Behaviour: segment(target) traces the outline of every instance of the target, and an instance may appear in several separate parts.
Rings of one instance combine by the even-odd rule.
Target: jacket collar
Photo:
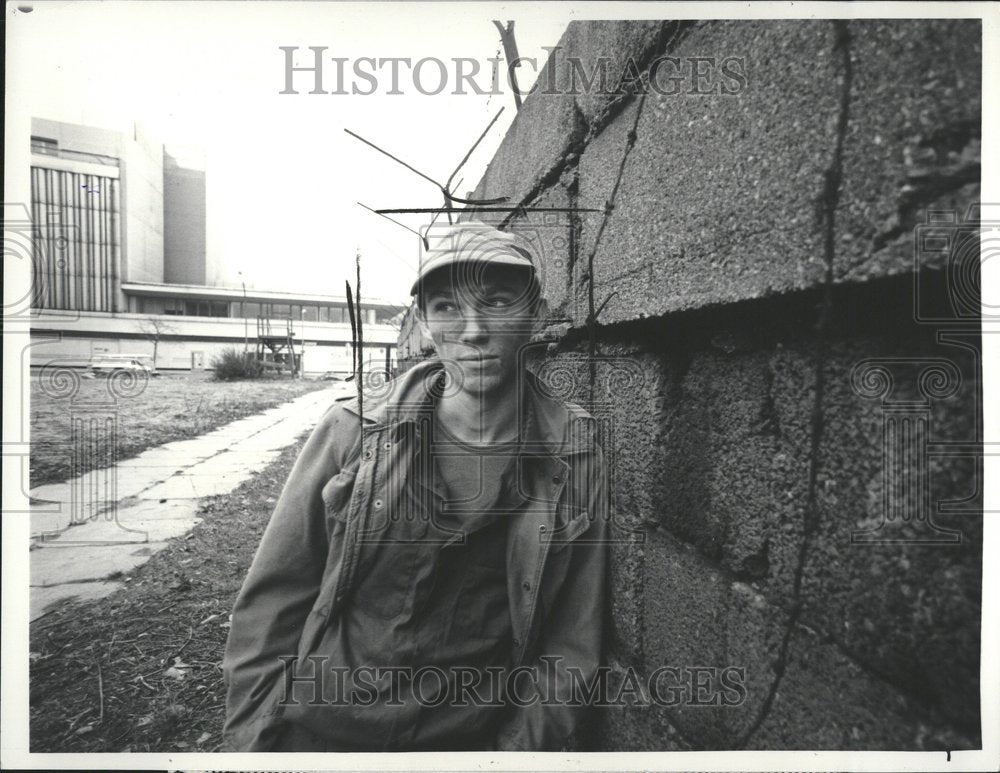
[[[526,371],[524,382],[525,398],[522,403],[528,413],[528,421],[521,420],[521,426],[527,428],[523,442],[526,453],[546,454],[562,456],[593,451],[595,419],[577,405],[565,403],[546,394],[545,389],[533,373]],[[374,426],[390,427],[428,417],[439,396],[443,365],[439,359],[431,358],[417,364],[390,382],[382,394],[365,392],[363,418]],[[344,399],[343,408],[359,416],[357,397]]]

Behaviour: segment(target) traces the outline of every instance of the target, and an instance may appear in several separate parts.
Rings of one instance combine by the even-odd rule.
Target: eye
[[[446,315],[454,313],[457,309],[457,305],[450,300],[435,300],[431,305],[431,311],[436,315]]]
[[[514,300],[512,297],[505,295],[497,295],[496,294],[485,297],[485,305],[490,308],[498,309],[507,308],[513,305]]]

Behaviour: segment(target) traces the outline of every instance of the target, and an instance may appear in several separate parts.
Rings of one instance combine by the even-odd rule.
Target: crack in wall
[[[627,73],[623,72],[614,94],[600,113],[594,116],[589,125],[585,141],[585,145],[599,134],[623,112],[639,94],[638,89],[642,87],[644,75],[648,77],[650,67],[655,59],[667,53],[679,44],[690,30],[700,24],[712,22],[678,21],[663,21],[656,40],[638,61],[632,62],[637,73],[637,77],[629,81],[624,80]]]
[[[586,321],[588,336],[589,386],[590,401],[593,402],[593,394],[596,377],[596,327],[597,317],[610,299],[610,295],[603,300],[599,309],[595,310],[594,262],[607,224],[613,212],[619,189],[622,181],[627,160],[637,140],[637,128],[642,115],[648,90],[646,88],[640,96],[632,126],[627,135],[626,146],[622,155],[614,184],[604,207],[604,213],[588,256],[587,271],[584,277],[588,286],[588,315]]]
[[[574,99],[573,103],[574,113],[573,127],[565,150],[561,157],[541,175],[515,206],[515,210],[506,215],[499,223],[498,228],[504,230],[512,220],[528,211],[528,205],[552,188],[557,186],[563,175],[571,172],[576,168],[587,143],[587,125],[585,117]]]
[[[917,216],[920,211],[945,196],[959,190],[967,185],[981,183],[981,168],[978,162],[943,171],[929,173],[918,182],[907,184],[908,191],[901,195],[892,225],[876,234],[872,240],[872,251],[878,252],[900,237],[912,233],[919,222]]]
[[[909,168],[900,187],[897,208],[893,221],[873,238],[873,250],[878,251],[900,236],[911,233],[917,224],[917,212],[937,199],[981,179],[980,146],[980,126],[969,119],[951,123],[922,138],[915,149],[908,147],[904,148],[904,157]]]
[[[825,276],[815,329],[816,351],[814,378],[814,397],[810,423],[810,455],[806,501],[803,513],[803,533],[793,580],[792,603],[773,668],[775,676],[756,717],[735,744],[735,748],[744,748],[768,717],[787,668],[792,635],[799,622],[803,607],[802,588],[805,566],[818,525],[817,487],[820,444],[823,432],[824,367],[827,359],[829,330],[833,297],[834,263],[836,252],[835,219],[842,185],[844,148],[849,120],[853,72],[851,58],[850,35],[846,22],[836,19],[832,22],[834,33],[834,53],[840,55],[843,70],[836,135],[833,157],[824,175],[823,189],[817,199],[817,214],[824,231]]]
[[[643,102],[649,89],[648,83],[649,73],[647,67],[656,57],[674,48],[697,23],[689,21],[665,21],[662,25],[657,43],[649,47],[648,60],[643,57],[640,76],[627,84],[621,83],[618,87],[631,86],[610,101],[603,111],[589,123],[574,98],[573,103],[574,118],[573,125],[565,150],[559,159],[540,175],[528,191],[515,206],[519,209],[526,209],[528,204],[556,185],[562,176],[576,168],[582,154],[591,140],[600,133],[637,97]],[[517,210],[503,218],[498,227],[503,230],[517,214]],[[470,211],[476,207],[469,207]]]
[[[569,227],[567,253],[567,272],[564,290],[565,294],[565,308],[569,309],[575,302],[575,276],[580,240],[579,238],[583,228],[583,220],[580,212],[575,211],[579,203],[579,169],[577,165],[567,174],[569,178],[566,190],[571,211],[569,215]]]

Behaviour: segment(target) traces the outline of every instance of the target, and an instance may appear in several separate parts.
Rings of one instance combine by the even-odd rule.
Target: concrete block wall
[[[636,705],[601,709],[589,744],[597,749],[977,749],[982,507],[979,323],[960,302],[974,301],[978,258],[915,248],[915,233],[939,210],[960,221],[979,200],[981,26],[975,20],[592,22],[570,24],[473,195],[507,198],[529,211],[508,218],[506,228],[543,227],[539,243],[551,324],[539,373],[604,419],[618,536],[612,551],[609,663],[648,676],[661,666],[743,668],[745,697],[738,705]],[[573,88],[570,59],[578,57],[589,73],[602,55],[617,93]],[[659,83],[666,94],[638,87],[663,55],[677,58],[681,81]],[[531,207],[566,207],[560,216],[531,213]],[[583,358],[597,358],[592,378]],[[957,232],[945,222],[935,234]],[[697,82],[696,65],[710,74]]]

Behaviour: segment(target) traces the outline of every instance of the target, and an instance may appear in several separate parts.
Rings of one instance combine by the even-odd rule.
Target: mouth
[[[495,355],[476,355],[474,356],[457,357],[458,361],[465,362],[485,362],[497,360],[500,358]]]

